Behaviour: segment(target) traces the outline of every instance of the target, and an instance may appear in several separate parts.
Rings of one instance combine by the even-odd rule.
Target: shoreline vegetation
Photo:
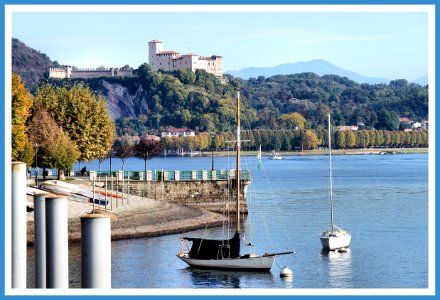
[[[355,149],[338,149],[332,150],[332,155],[353,155],[376,154],[401,154],[424,153],[428,153],[430,148],[364,148],[357,148]],[[321,149],[298,151],[277,151],[277,153],[283,156],[305,156],[324,155],[328,155],[328,151],[325,147]],[[258,153],[258,151],[253,151],[241,150],[242,156],[256,156]],[[215,156],[225,156],[229,155],[227,151],[214,151],[213,154]],[[192,153],[200,153],[200,156],[211,156],[213,152],[209,151],[205,151],[201,152],[196,151]],[[262,151],[262,156],[270,156],[270,151]]]

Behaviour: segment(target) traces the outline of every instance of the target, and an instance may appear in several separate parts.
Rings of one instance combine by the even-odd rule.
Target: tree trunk
[[[43,182],[47,181],[46,180],[46,168],[43,168]]]
[[[56,179],[61,180],[65,180],[65,174],[63,169],[58,169],[58,178]]]
[[[144,160],[144,179],[146,182],[147,174],[147,169],[146,164],[147,160],[145,158]]]

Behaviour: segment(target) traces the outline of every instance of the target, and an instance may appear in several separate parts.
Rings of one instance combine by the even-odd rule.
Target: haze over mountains
[[[378,84],[383,83],[387,84],[392,80],[401,78],[386,79],[364,76],[348,70],[339,67],[323,59],[317,59],[305,62],[287,63],[272,67],[250,67],[235,71],[236,70],[227,71],[224,73],[232,75],[235,77],[239,77],[243,79],[256,78],[260,76],[268,77],[276,75],[284,75],[308,72],[314,73],[320,76],[332,74],[348,78],[358,83]],[[428,76],[423,76],[418,78],[412,82],[422,85],[426,85],[428,81]],[[408,81],[412,80],[407,79]]]

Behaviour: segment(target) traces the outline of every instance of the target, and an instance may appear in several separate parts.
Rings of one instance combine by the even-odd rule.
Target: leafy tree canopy
[[[58,126],[50,113],[45,108],[41,108],[35,112],[29,127],[30,140],[34,143],[38,143],[37,154],[39,167],[48,168],[55,168],[59,170],[70,170],[79,157],[80,153],[74,144],[60,126]]]
[[[22,82],[20,76],[14,73],[12,75],[12,114],[11,119],[12,151],[11,156],[12,160],[23,161],[29,166],[32,164],[34,154],[32,145],[27,136],[27,122],[31,112],[30,110],[33,103],[31,95]]]
[[[60,125],[74,143],[81,154],[78,160],[85,161],[105,156],[113,144],[115,131],[114,124],[108,112],[106,102],[103,98],[96,96],[94,92],[89,88],[81,84],[75,84],[72,86],[56,86],[47,84],[40,87],[37,91],[36,98],[36,102],[50,112],[56,123]]]

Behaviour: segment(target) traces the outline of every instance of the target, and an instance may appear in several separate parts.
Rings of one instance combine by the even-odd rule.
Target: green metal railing
[[[143,171],[123,171],[123,178],[128,178],[136,180],[159,181],[183,181],[226,180],[235,178],[235,170],[229,170],[222,169],[218,170],[147,170],[146,177]],[[92,172],[96,172],[96,177],[113,177],[122,178],[122,171],[101,171],[89,171]],[[250,180],[251,176],[249,170],[240,170],[240,176],[242,180]]]

